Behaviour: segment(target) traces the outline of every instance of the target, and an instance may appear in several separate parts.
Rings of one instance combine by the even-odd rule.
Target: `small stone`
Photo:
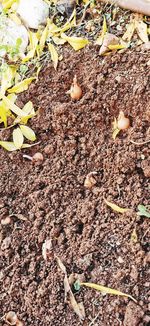
[[[4,250],[8,249],[11,243],[11,237],[7,237],[5,238],[4,239],[2,243],[1,248],[3,250]]]
[[[118,259],[117,259],[120,264],[124,263],[124,262],[123,258],[119,256]]]
[[[32,158],[32,163],[35,165],[41,165],[43,162],[44,158],[42,154],[43,153],[38,152],[34,154]]]
[[[150,288],[150,282],[147,282],[145,283],[144,284],[145,287]]]
[[[96,181],[94,177],[93,176],[94,174],[98,174],[96,172],[93,172],[89,173],[86,177],[84,182],[84,186],[89,189],[91,189],[96,183]]]
[[[45,261],[46,260],[49,258],[50,253],[52,249],[52,240],[50,239],[47,240],[46,239],[42,246],[42,255]]]
[[[6,225],[10,224],[11,222],[11,220],[9,216],[1,220],[1,225],[5,226]]]
[[[131,278],[135,281],[137,281],[138,277],[138,271],[136,267],[136,266],[133,265],[131,269],[131,273],[130,274]]]
[[[123,325],[126,326],[132,325],[133,326],[138,326],[140,321],[141,321],[142,316],[143,318],[144,313],[141,307],[137,305],[133,302],[129,302],[126,308],[125,317],[124,316],[124,321]]]

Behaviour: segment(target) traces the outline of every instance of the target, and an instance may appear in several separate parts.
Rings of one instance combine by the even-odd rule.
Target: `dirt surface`
[[[18,104],[22,106],[29,100],[33,101],[34,107],[40,112],[30,123],[41,143],[28,150],[10,153],[0,148],[0,208],[1,230],[0,236],[1,246],[1,297],[2,301],[0,317],[10,310],[15,311],[26,326],[66,325],[123,326],[149,325],[150,317],[148,310],[150,306],[149,277],[148,264],[150,260],[148,244],[149,219],[145,217],[138,217],[136,213],[138,204],[148,205],[150,196],[149,180],[150,174],[150,143],[139,146],[132,144],[130,140],[140,142],[150,139],[150,111],[149,102],[150,96],[149,77],[150,53],[139,48],[133,52],[128,51],[103,58],[98,57],[98,48],[89,47],[76,53],[67,46],[64,51],[64,57],[56,73],[51,65],[46,66],[37,83],[31,85],[28,91],[20,96]],[[68,303],[64,303],[63,275],[54,258],[54,254],[61,258],[67,269],[68,276],[73,273],[75,278],[108,286],[130,294],[137,299],[137,304],[126,298],[100,294],[94,290],[82,287],[79,293],[75,294],[76,300],[83,303],[86,315],[85,321],[81,322]],[[119,134],[115,141],[112,138],[112,122],[121,109],[129,117],[132,125],[128,131]],[[72,102],[66,92],[69,88],[75,72],[83,90],[83,98],[77,102]],[[42,164],[34,165],[23,157],[25,153],[31,155],[40,151],[44,157]],[[130,210],[125,214],[114,213],[105,203],[104,198]],[[91,189],[86,189],[83,184],[87,174],[93,171],[97,171],[95,186]],[[47,263],[42,256],[42,245],[46,239],[52,239],[52,248]],[[9,136],[9,131],[2,131],[0,137],[6,140]],[[13,214],[9,224],[5,225],[5,218]],[[137,240],[130,236],[136,230]],[[6,325],[1,319],[0,325]]]

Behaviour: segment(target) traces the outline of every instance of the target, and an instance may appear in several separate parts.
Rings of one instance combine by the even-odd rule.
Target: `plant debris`
[[[113,210],[116,212],[124,214],[122,213],[124,213],[128,211],[130,209],[126,208],[122,208],[113,203],[112,203],[108,201],[104,198],[105,203]]]
[[[60,259],[60,258],[56,256],[57,261],[58,265],[63,273],[65,274],[64,278],[64,282],[65,298],[65,302],[67,302],[67,297],[69,297],[69,301],[74,311],[82,321],[83,320],[85,319],[85,313],[83,303],[77,303],[77,302],[72,291],[68,280],[67,273],[66,269],[64,265]]]

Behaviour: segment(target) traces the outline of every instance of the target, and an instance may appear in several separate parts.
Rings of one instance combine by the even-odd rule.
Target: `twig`
[[[140,146],[145,144],[150,143],[150,139],[144,142],[140,142],[140,143],[134,141],[130,139],[130,141],[132,144],[139,145]]]
[[[94,324],[94,323],[100,314],[100,312],[98,312],[98,313],[95,317],[90,323],[89,326],[95,325]]]

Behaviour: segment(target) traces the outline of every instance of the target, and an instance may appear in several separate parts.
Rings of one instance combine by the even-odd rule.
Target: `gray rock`
[[[46,19],[48,18],[49,14],[49,6],[42,0],[20,0],[19,7],[18,5],[17,11],[25,25],[30,28],[37,29],[39,25],[43,25],[46,24]]]
[[[22,25],[17,25],[15,22],[3,15],[0,15],[0,45],[1,47],[0,52],[0,56],[6,55],[5,54],[6,51],[3,48],[2,50],[2,46],[6,46],[15,47],[18,39],[21,39],[21,43],[19,47],[19,52],[24,53],[26,48],[28,44],[28,33],[26,28]]]

